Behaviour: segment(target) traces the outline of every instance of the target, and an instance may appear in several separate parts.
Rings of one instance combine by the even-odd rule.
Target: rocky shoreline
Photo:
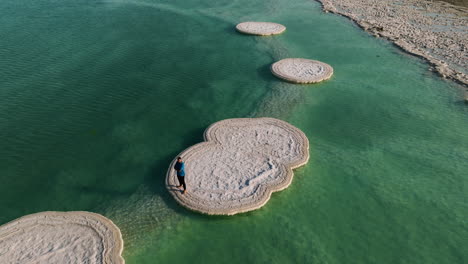
[[[438,1],[404,0],[387,1],[371,0],[318,0],[322,5],[325,11],[342,15],[351,19],[368,32],[377,37],[385,37],[407,52],[426,59],[431,64],[431,70],[437,71],[442,77],[452,79],[468,87],[468,8]]]

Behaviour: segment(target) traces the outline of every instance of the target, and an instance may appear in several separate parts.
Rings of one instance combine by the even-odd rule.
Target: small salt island
[[[330,78],[333,74],[333,68],[329,65],[325,63],[319,61],[307,59],[299,58],[287,58],[272,64],[271,69],[272,73],[279,78],[293,83],[307,84],[310,83],[317,83]]]
[[[174,168],[176,158],[171,164],[166,175],[166,187],[178,203],[189,209],[206,214],[215,215],[232,215],[258,209],[266,204],[272,193],[287,188],[293,180],[293,169],[306,164],[309,158],[309,143],[307,137],[302,131],[286,122],[272,118],[240,118],[223,120],[213,124],[205,130],[204,137],[206,142],[200,143],[188,148],[180,154],[185,163],[187,191],[184,195],[177,187],[179,185]]]
[[[269,22],[242,22],[244,23],[239,23],[236,27],[237,31],[238,31],[245,34],[254,35],[264,36],[280,34],[286,30],[286,27],[280,24]]]
[[[119,228],[110,220],[101,215],[95,213],[79,211],[72,212],[43,212],[24,216],[4,225],[0,226],[0,263],[72,263],[107,264],[123,264],[124,260],[121,256],[123,248],[123,241]]]

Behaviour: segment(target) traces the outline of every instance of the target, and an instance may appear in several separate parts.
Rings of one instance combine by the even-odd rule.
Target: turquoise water
[[[112,219],[121,229],[125,242],[124,258],[129,263],[465,263],[468,258],[468,109],[461,101],[461,88],[430,73],[425,62],[403,53],[386,41],[370,37],[344,18],[322,12],[318,3],[309,0],[229,1],[186,0],[182,1],[132,0],[102,1],[4,0],[0,3],[0,168],[0,225],[23,215],[46,210],[86,210],[100,213]],[[262,210],[231,217],[209,217],[190,212],[178,206],[164,189],[164,177],[170,161],[182,150],[202,140],[202,133],[209,124],[226,118],[268,116],[285,119],[303,130],[309,136],[311,159],[307,165],[295,171],[295,179],[289,188],[275,195]],[[284,57],[303,57],[321,60],[333,66],[336,73],[331,80],[317,85],[295,85],[284,83],[271,76],[268,65]],[[251,37],[238,34],[232,29],[235,24],[245,20],[274,21],[288,26],[286,33],[273,37]]]

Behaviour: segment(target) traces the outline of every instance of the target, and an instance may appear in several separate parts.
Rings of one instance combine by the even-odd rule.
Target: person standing
[[[187,193],[186,192],[185,173],[185,165],[181,157],[178,157],[175,165],[174,168],[176,170],[177,174],[177,178],[179,182],[180,185],[176,187],[180,188],[182,185],[184,189],[182,193],[183,194]]]

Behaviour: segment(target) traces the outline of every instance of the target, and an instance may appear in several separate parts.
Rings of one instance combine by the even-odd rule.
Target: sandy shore
[[[390,40],[407,52],[424,58],[432,65],[431,70],[435,70],[445,78],[450,78],[468,87],[468,8],[452,5],[448,3],[436,1],[407,0],[401,1],[361,0],[317,0],[322,3],[324,11],[340,14],[350,18],[367,31],[377,37],[384,37]]]
[[[89,212],[77,211],[75,212],[43,212],[29,215],[19,218],[0,227],[0,263],[5,264],[12,263],[55,263],[59,264],[68,263],[111,264],[123,264],[124,260],[121,256],[123,248],[123,241],[119,228],[110,220],[99,214]]]
[[[167,188],[179,204],[192,210],[211,215],[230,215],[255,210],[266,204],[272,193],[287,188],[292,181],[293,175],[292,169],[303,165],[309,160],[309,141],[302,131],[286,122],[272,118],[239,118],[219,121],[208,127],[204,134],[206,142],[197,144],[183,151],[180,155],[185,160],[186,172],[187,193],[183,194],[176,186],[178,185],[174,169],[175,159],[171,164],[168,170],[166,180]]]

